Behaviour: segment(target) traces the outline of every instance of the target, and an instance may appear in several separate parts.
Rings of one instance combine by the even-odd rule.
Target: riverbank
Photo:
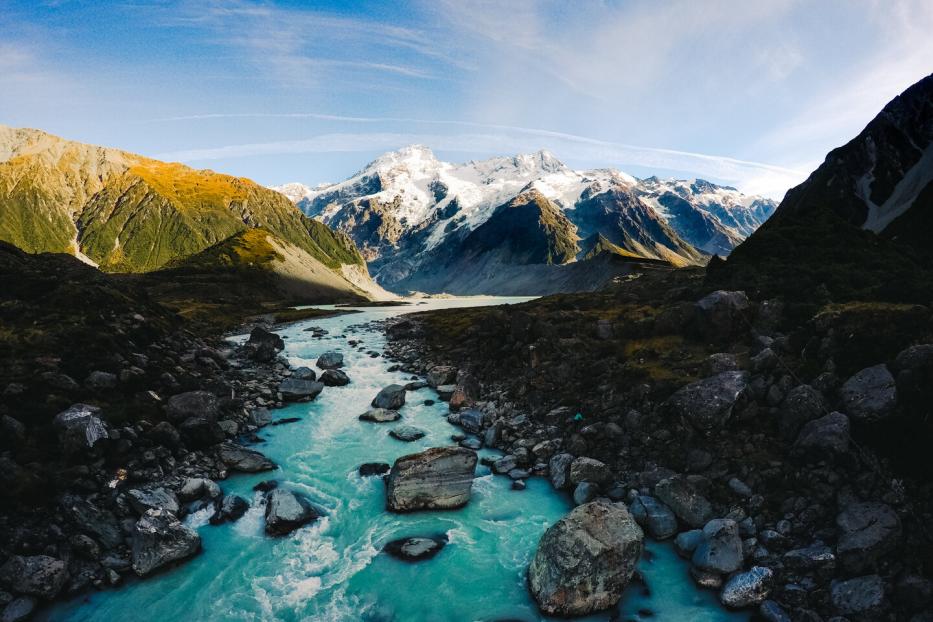
[[[921,457],[928,430],[910,419],[911,406],[930,389],[923,386],[932,362],[929,344],[930,309],[918,306],[878,307],[858,304],[820,308],[785,307],[778,301],[748,301],[742,293],[710,293],[699,271],[680,271],[666,275],[645,276],[597,294],[552,296],[525,305],[413,314],[388,324],[389,352],[409,372],[427,375],[450,402],[450,419],[507,456],[491,468],[514,480],[539,474],[581,503],[600,495],[627,502],[651,536],[671,538],[690,561],[696,585],[715,591],[727,605],[752,607],[767,620],[865,619],[926,619],[933,591],[927,572],[932,497]],[[587,475],[571,466],[581,458],[597,463]]]

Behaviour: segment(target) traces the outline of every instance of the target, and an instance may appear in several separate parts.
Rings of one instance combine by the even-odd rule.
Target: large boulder
[[[647,495],[637,495],[631,503],[630,511],[637,522],[655,539],[662,540],[673,536],[677,533],[678,527],[677,519],[673,511],[654,497]]]
[[[826,413],[827,405],[823,395],[816,389],[809,385],[804,384],[793,388],[786,395],[780,407],[779,416],[779,426],[782,436],[788,440],[794,439],[804,425],[809,422],[821,417]]]
[[[346,373],[338,369],[327,369],[322,374],[320,379],[323,384],[327,386],[344,386],[350,383],[350,378]]]
[[[749,301],[745,293],[741,291],[726,291],[720,290],[712,293],[699,300],[695,306],[695,317],[697,329],[704,338],[716,341],[723,341],[749,330]]]
[[[321,369],[327,370],[341,368],[344,364],[344,355],[338,352],[330,351],[321,355],[316,362],[317,367]]]
[[[575,485],[584,482],[588,482],[599,485],[609,482],[612,478],[612,474],[608,466],[598,460],[587,457],[578,457],[571,462],[569,475],[571,483]]]
[[[686,477],[676,476],[659,481],[655,488],[655,496],[668,506],[681,521],[690,527],[701,528],[713,518],[713,509],[709,500],[699,493]]]
[[[201,540],[197,532],[185,526],[171,513],[159,510],[150,510],[135,523],[132,539],[132,567],[138,576],[145,576],[171,563],[191,557],[200,550]]]
[[[317,397],[323,390],[325,386],[323,382],[308,380],[304,380],[292,377],[289,377],[281,382],[278,389],[282,396],[283,400],[291,402],[304,401],[310,401]]]
[[[414,426],[402,425],[390,430],[389,435],[398,440],[405,442],[412,442],[423,438],[427,433],[423,430]]]
[[[373,400],[371,406],[375,408],[381,408],[389,410],[399,410],[405,403],[405,396],[406,390],[402,385],[396,384],[391,384],[381,390]]]
[[[450,366],[443,365],[433,367],[428,371],[427,378],[429,385],[435,388],[441,386],[454,384],[457,377],[457,368]]]
[[[773,570],[760,566],[754,566],[749,571],[736,573],[727,580],[720,595],[721,602],[729,608],[742,608],[760,604],[765,601],[771,592],[773,581]]]
[[[643,532],[623,504],[594,501],[577,507],[547,530],[541,539],[528,571],[528,581],[532,593],[542,611],[547,615],[566,616],[581,616],[610,608],[618,602],[634,571],[643,549]]]
[[[307,499],[290,491],[281,488],[277,488],[267,493],[265,516],[265,531],[271,535],[280,536],[287,534],[319,517],[318,513]]]
[[[879,503],[864,502],[850,504],[837,516],[836,521],[840,534],[837,543],[837,555],[840,563],[845,570],[852,573],[860,572],[873,568],[879,558],[896,548],[901,534],[901,525],[898,515],[890,506]]]
[[[667,400],[666,405],[670,412],[687,420],[698,430],[705,431],[720,427],[731,417],[735,404],[747,387],[748,379],[747,372],[729,371],[687,385],[676,392]]]
[[[166,404],[166,415],[171,421],[179,423],[193,417],[206,419],[212,421],[216,420],[220,411],[218,398],[212,393],[198,390],[183,393],[172,396]]]
[[[886,365],[881,364],[861,370],[847,380],[843,385],[840,392],[845,412],[856,421],[870,423],[879,421],[886,418],[893,413],[897,400],[896,382]]]
[[[0,584],[15,592],[47,599],[52,599],[60,592],[68,578],[67,564],[63,561],[46,555],[25,556],[13,555],[0,568]]]
[[[723,575],[731,573],[741,568],[743,561],[743,546],[738,527],[735,521],[730,519],[713,519],[706,524],[703,529],[703,539],[696,548],[692,556],[692,562],[696,568],[708,572]]]
[[[469,501],[477,459],[476,453],[468,449],[457,447],[440,447],[401,457],[396,460],[386,480],[387,509],[398,512],[428,509],[453,509],[461,507]]]
[[[132,489],[127,492],[127,497],[130,504],[137,513],[144,515],[148,510],[159,509],[177,514],[180,508],[179,500],[175,493],[161,486],[153,486],[148,487]]]
[[[459,423],[462,428],[469,433],[476,434],[483,430],[483,414],[480,410],[472,408],[462,410],[459,414]]]
[[[838,412],[834,412],[805,424],[794,444],[793,451],[795,455],[805,460],[816,462],[841,456],[847,454],[849,449],[850,429],[850,424],[847,416]]]
[[[276,465],[268,458],[258,451],[252,450],[233,443],[223,443],[218,450],[218,455],[220,459],[228,469],[235,471],[246,472],[258,472],[276,469]]]
[[[53,423],[57,433],[59,441],[65,453],[71,455],[80,455],[85,454],[92,450],[100,443],[109,439],[109,432],[106,425],[99,416],[101,412],[100,408],[85,404],[75,404],[55,416]]]

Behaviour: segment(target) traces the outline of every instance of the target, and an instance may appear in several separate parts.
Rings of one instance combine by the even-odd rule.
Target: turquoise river
[[[210,527],[206,516],[190,515],[186,522],[199,530],[204,550],[194,559],[147,580],[61,602],[43,614],[45,620],[94,621],[300,621],[467,621],[544,620],[526,589],[525,570],[544,531],[571,508],[571,501],[541,478],[531,478],[525,491],[510,490],[510,481],[479,465],[470,502],[463,510],[396,515],[384,511],[384,482],[378,477],[360,478],[356,468],[363,462],[393,462],[397,457],[429,447],[452,444],[451,435],[459,431],[446,421],[446,403],[423,404],[437,395],[428,388],[409,394],[399,424],[415,425],[428,432],[423,439],[409,444],[396,440],[386,434],[393,424],[362,423],[358,418],[381,387],[410,378],[401,372],[389,372],[390,362],[366,353],[384,350],[383,332],[365,324],[391,316],[433,308],[518,303],[524,299],[472,298],[429,301],[420,305],[365,308],[360,312],[293,324],[279,331],[286,340],[285,355],[293,366],[313,366],[319,354],[331,349],[343,352],[351,385],[326,389],[314,402],[295,404],[274,412],[277,418],[300,417],[299,422],[262,429],[263,443],[257,447],[280,465],[279,470],[265,474],[233,476],[221,483],[225,492],[234,492],[252,501],[253,507],[236,523]],[[649,543],[640,567],[648,586],[630,586],[617,611],[591,616],[585,620],[648,620],[706,622],[748,620],[748,614],[729,613],[720,607],[714,593],[698,590],[689,577],[686,563],[677,557],[668,543]],[[265,536],[259,495],[251,490],[256,483],[271,478],[305,494],[326,511],[326,516],[282,539]],[[447,534],[450,543],[433,559],[408,564],[379,552],[384,543],[402,536]],[[326,337],[314,339],[304,328],[314,325],[328,330]],[[350,347],[347,339],[361,340],[360,346]]]

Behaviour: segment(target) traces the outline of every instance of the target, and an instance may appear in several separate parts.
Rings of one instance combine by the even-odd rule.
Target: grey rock
[[[786,567],[795,570],[834,569],[836,558],[832,549],[824,544],[817,543],[810,546],[791,550],[784,554],[783,561]]]
[[[877,503],[855,503],[848,506],[837,516],[836,521],[840,534],[837,544],[837,556],[843,568],[852,573],[862,572],[873,567],[879,558],[893,550],[897,546],[901,531],[900,521],[895,511],[885,504]]]
[[[427,379],[431,387],[435,387],[435,388],[446,385],[455,385],[457,374],[457,368],[445,365],[432,367],[428,372]]]
[[[748,373],[739,371],[730,371],[686,385],[673,394],[666,402],[667,409],[677,416],[681,416],[699,430],[709,430],[720,427],[731,417],[735,404],[747,387]]]
[[[338,352],[330,351],[331,352],[326,352],[319,357],[316,363],[317,367],[325,370],[330,369],[336,369],[344,365],[344,358],[342,354]]]
[[[596,484],[601,484],[609,482],[612,476],[610,469],[603,462],[587,457],[578,457],[571,462],[569,475],[571,484],[575,485],[584,482],[590,482]]]
[[[425,430],[412,426],[402,425],[390,430],[389,435],[398,440],[405,442],[412,442],[423,438],[426,434]]]
[[[470,433],[476,434],[482,431],[483,427],[483,413],[477,409],[473,408],[469,408],[459,411],[459,418],[460,426],[466,431]]]
[[[359,416],[359,420],[380,423],[391,422],[400,419],[400,414],[395,410],[390,410],[382,408],[373,408]]]
[[[696,303],[695,308],[696,325],[701,335],[707,339],[716,340],[724,340],[748,330],[748,319],[749,301],[744,292],[719,290],[707,295]]]
[[[493,472],[499,474],[505,474],[514,469],[517,468],[518,464],[517,458],[513,455],[509,454],[500,458],[493,463],[492,468]]]
[[[769,372],[775,368],[779,361],[778,357],[769,346],[750,359],[752,372],[757,374]]]
[[[844,413],[834,412],[809,422],[804,425],[792,448],[794,455],[807,461],[816,462],[845,455],[849,452],[850,432],[850,424],[849,419]]]
[[[631,504],[629,509],[636,521],[654,538],[660,540],[666,539],[676,534],[678,526],[677,519],[672,510],[654,497],[647,495],[637,495]]]
[[[794,439],[805,424],[822,416],[826,413],[827,405],[823,395],[816,389],[809,385],[804,384],[793,388],[786,395],[780,407],[779,416],[779,426],[782,436],[788,440]]]
[[[773,570],[760,566],[755,566],[745,572],[737,573],[729,578],[723,587],[720,597],[721,602],[729,608],[742,608],[762,604],[770,594],[773,581]]]
[[[470,435],[458,442],[459,446],[476,451],[477,451],[483,447],[483,441],[479,437]]]
[[[181,501],[186,502],[202,499],[217,499],[223,494],[218,484],[209,478],[198,478],[192,477],[186,479],[177,491],[177,496]]]
[[[836,613],[859,620],[873,620],[880,619],[881,614],[885,607],[885,596],[883,579],[877,575],[868,575],[842,581],[832,581],[830,595],[832,605]]]
[[[528,572],[528,579],[531,592],[542,611],[547,615],[568,616],[580,616],[610,608],[618,602],[634,571],[643,549],[643,533],[624,505],[595,501],[578,506],[546,531],[539,543]]]
[[[328,369],[323,372],[320,379],[325,386],[344,386],[350,383],[350,379],[348,375],[341,370],[335,369]]]
[[[137,575],[145,576],[171,563],[191,557],[200,550],[201,541],[197,532],[183,525],[173,514],[158,510],[149,510],[134,526],[132,540],[132,568]]]
[[[405,389],[402,385],[392,384],[381,390],[373,400],[371,406],[375,408],[381,408],[389,410],[397,410],[405,404]]]
[[[581,482],[576,485],[573,494],[573,500],[576,505],[581,505],[592,501],[598,494],[599,490],[598,485],[590,482]]]
[[[449,401],[453,395],[457,388],[455,384],[450,384],[446,385],[441,385],[434,388],[438,394],[439,399],[442,401]]]
[[[260,452],[231,443],[225,443],[220,446],[218,454],[220,459],[225,465],[229,469],[242,472],[258,472],[272,470],[276,468],[275,464]]]
[[[728,482],[728,486],[734,493],[740,497],[745,498],[751,497],[754,494],[752,489],[745,483],[737,478],[732,477]]]
[[[62,501],[62,507],[66,514],[80,527],[82,531],[96,538],[108,548],[116,548],[124,543],[124,534],[115,516],[110,512],[99,508],[91,502],[76,496],[66,496]]]
[[[856,421],[863,422],[876,422],[886,418],[893,413],[896,403],[896,382],[885,364],[881,364],[861,370],[847,380],[843,385],[840,392],[845,412]]]
[[[265,515],[265,530],[269,535],[280,536],[287,534],[319,517],[318,513],[307,499],[291,491],[280,488],[276,488],[267,493]]]
[[[99,407],[83,404],[75,404],[55,416],[53,423],[63,450],[68,454],[76,455],[84,453],[92,449],[100,442],[109,439],[110,435],[106,425],[99,416],[101,412]]]
[[[191,391],[171,396],[166,405],[166,414],[170,421],[179,423],[193,417],[203,418],[211,421],[216,420],[219,413],[219,402],[214,394],[206,391]]]
[[[703,529],[703,539],[694,551],[691,561],[698,568],[705,571],[721,574],[729,574],[741,568],[744,559],[742,542],[737,525],[732,519],[713,519],[706,524]]]
[[[301,380],[306,380],[313,381],[317,379],[317,375],[314,370],[306,366],[302,366],[293,370],[290,377],[295,378]]]
[[[132,489],[127,492],[127,497],[131,506],[138,514],[143,515],[149,510],[154,509],[160,509],[177,514],[180,508],[179,502],[175,493],[161,486]]]
[[[210,519],[210,524],[215,525],[230,521],[235,521],[242,517],[249,508],[249,503],[243,498],[234,494],[229,494],[224,496],[220,506],[215,513]]]
[[[759,606],[759,614],[765,622],[793,622],[792,620],[785,610],[776,602],[772,600],[766,600]]]
[[[557,490],[566,490],[571,486],[570,475],[570,466],[575,458],[570,454],[564,453],[560,453],[553,456],[548,463],[549,471],[549,478],[553,487]]]
[[[382,475],[389,472],[391,467],[388,463],[376,462],[371,463],[365,463],[359,466],[358,471],[360,476],[363,477],[378,475]]]
[[[683,476],[676,476],[659,481],[655,488],[655,496],[668,506],[683,523],[695,528],[702,528],[712,518],[713,512],[712,506],[708,500],[696,490],[694,486]]]
[[[428,509],[454,509],[464,506],[470,498],[477,457],[475,452],[459,447],[437,447],[415,454],[404,456],[396,460],[386,480],[387,509],[396,512],[403,512]]]
[[[715,353],[706,358],[701,365],[701,373],[707,377],[717,375],[724,372],[738,370],[738,363],[735,355],[730,353]]]
[[[325,386],[323,382],[297,379],[298,378],[289,377],[282,381],[279,385],[278,389],[281,394],[283,400],[291,402],[312,400],[318,396],[323,390]]]
[[[13,555],[0,568],[0,583],[16,593],[47,599],[51,599],[58,595],[69,577],[66,562],[46,555],[25,556]]]
[[[440,536],[438,537],[412,537],[399,539],[388,542],[382,550],[396,558],[411,562],[425,560],[436,556],[447,543],[447,536]]]

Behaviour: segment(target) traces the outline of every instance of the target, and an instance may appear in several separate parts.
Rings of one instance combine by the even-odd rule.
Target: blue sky
[[[933,3],[928,0],[741,0],[498,2],[441,0],[397,2],[198,1],[112,2],[0,0],[0,123],[39,128],[67,137],[253,178],[267,185],[296,181],[312,184],[343,179],[383,151],[422,142],[443,158],[459,161],[547,148],[572,167],[614,166],[636,175],[699,176],[778,197],[822,161],[826,151],[851,139],[888,100],[933,69]]]

